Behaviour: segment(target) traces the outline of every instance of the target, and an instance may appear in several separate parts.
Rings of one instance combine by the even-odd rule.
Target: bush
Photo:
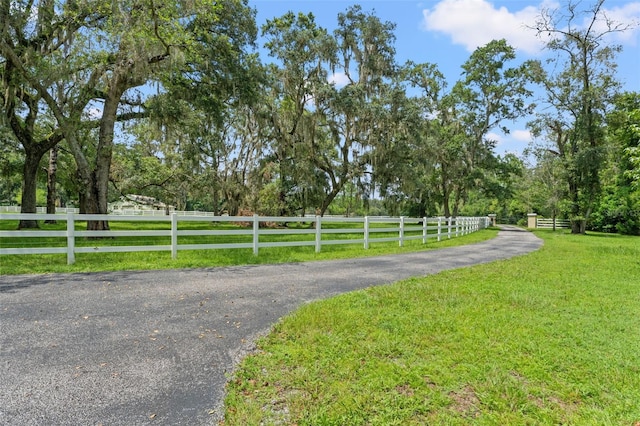
[[[632,235],[640,235],[640,197],[627,193],[625,194],[607,194],[602,200],[598,207],[591,215],[590,220],[589,228],[594,231]]]

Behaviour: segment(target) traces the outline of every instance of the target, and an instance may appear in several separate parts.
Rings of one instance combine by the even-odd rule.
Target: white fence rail
[[[179,250],[226,249],[251,249],[256,256],[260,248],[277,247],[314,246],[316,252],[321,252],[321,246],[339,244],[363,244],[364,249],[368,249],[371,243],[397,241],[401,247],[405,241],[421,239],[423,244],[430,238],[439,240],[467,234],[490,226],[489,217],[428,218],[384,217],[337,218],[333,217],[292,217],[200,216],[172,214],[168,216],[137,216],[80,214],[69,212],[65,215],[39,214],[0,214],[0,221],[35,220],[47,220],[66,221],[66,230],[0,230],[0,255],[51,254],[66,254],[68,264],[74,264],[76,253],[131,252],[154,251],[171,251],[172,258],[176,258]],[[96,231],[75,229],[87,221],[132,222],[154,222],[159,224],[158,229],[136,230],[108,230]],[[123,245],[112,245],[102,244],[97,240],[89,246],[75,244],[80,238],[110,238],[129,237],[143,239],[149,237],[165,237],[167,244]],[[241,223],[249,225],[238,229],[180,229],[180,224],[186,222]],[[33,237],[58,238],[62,241],[58,247],[25,247],[25,240]],[[226,242],[178,243],[181,237],[221,237]],[[297,241],[275,241],[273,236],[294,235],[308,235],[308,237]],[[313,222],[312,227],[291,229],[284,227],[288,223],[306,223]],[[330,223],[354,223],[353,228],[331,228]],[[240,236],[243,242],[228,242],[229,236]],[[261,228],[261,223],[270,223],[280,227]],[[11,240],[21,244],[8,244]]]
[[[550,229],[554,228],[554,221],[555,223],[555,229],[566,229],[570,228],[570,221],[563,219],[555,219],[539,218],[538,216],[536,223],[536,228],[546,229]]]

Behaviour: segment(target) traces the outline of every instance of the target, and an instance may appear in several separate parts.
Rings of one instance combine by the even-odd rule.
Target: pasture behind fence
[[[320,252],[323,246],[339,244],[361,244],[366,250],[374,243],[397,241],[400,247],[409,240],[421,240],[424,245],[430,238],[438,241],[467,234],[490,226],[490,220],[486,217],[431,218],[383,217],[363,217],[355,218],[333,217],[278,217],[246,216],[201,216],[172,214],[160,216],[138,216],[79,214],[68,212],[64,214],[0,214],[0,221],[39,220],[54,220],[67,223],[65,230],[0,230],[0,255],[59,254],[66,254],[68,264],[73,264],[77,253],[133,252],[152,251],[170,251],[172,258],[176,259],[180,250],[249,249],[257,256],[261,248],[313,246],[316,252]],[[123,230],[85,230],[87,221],[129,222],[153,229]],[[59,239],[59,245],[43,247],[25,241],[53,238]],[[100,241],[111,241],[122,238],[139,242],[154,240],[154,243],[141,244],[106,244]],[[188,227],[189,223],[198,223],[208,229],[196,229]],[[193,238],[202,238],[194,242]]]

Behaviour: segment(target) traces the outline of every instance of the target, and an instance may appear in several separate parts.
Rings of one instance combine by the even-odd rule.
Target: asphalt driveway
[[[42,275],[0,276],[0,425],[215,425],[223,413],[224,386],[238,360],[251,349],[256,336],[266,332],[281,317],[307,302],[366,287],[385,284],[403,279],[525,254],[541,247],[542,241],[530,233],[514,227],[504,227],[496,238],[479,244],[415,253],[357,259],[277,265],[232,267],[184,270]]]

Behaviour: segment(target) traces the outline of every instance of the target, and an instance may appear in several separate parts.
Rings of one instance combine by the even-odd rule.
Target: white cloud
[[[619,42],[635,46],[640,33],[640,2],[634,2],[625,4],[620,7],[615,7],[611,9],[604,9],[604,16],[615,24],[620,26],[620,28],[626,28],[626,31],[617,32],[613,34],[614,38]],[[605,19],[601,19],[597,22],[596,31],[603,32],[607,29]]]
[[[474,51],[477,47],[482,46],[495,39],[506,39],[509,44],[515,48],[533,54],[540,52],[542,46],[540,41],[536,36],[536,31],[528,28],[527,25],[533,25],[540,10],[538,6],[527,6],[513,13],[504,7],[497,8],[490,2],[483,0],[442,0],[432,8],[423,10],[423,26],[426,30],[439,32],[449,35],[454,43],[463,45],[469,51]],[[544,3],[544,7],[553,7],[552,3]]]
[[[503,142],[504,138],[504,136],[500,134],[494,132],[490,132],[486,134],[485,139],[485,140],[492,141],[496,142],[497,145],[499,145]]]
[[[506,39],[511,46],[532,55],[536,55],[541,52],[542,42],[536,35],[536,31],[526,26],[533,26],[542,8],[553,10],[561,7],[557,0],[542,0],[539,5],[531,6],[526,6],[519,10],[511,11],[504,7],[498,7],[486,0],[442,0],[429,9],[424,9],[422,26],[425,30],[439,32],[449,36],[455,44],[463,45],[470,52],[494,39]],[[640,1],[626,3],[621,6],[603,10],[606,17],[613,22],[629,29],[622,32],[618,32],[612,35],[618,42],[635,45],[640,33]],[[605,30],[605,22],[602,18],[595,29],[600,32]],[[584,25],[590,24],[586,21]]]
[[[532,140],[532,136],[530,131],[528,130],[517,130],[510,132],[510,134],[514,140],[521,142],[528,142]]]
[[[345,73],[337,72],[339,73],[334,73],[328,78],[328,82],[332,84],[336,84],[334,85],[339,88],[346,86],[350,81],[346,74]]]
[[[488,140],[495,141],[497,145],[512,144],[516,144],[527,143],[531,141],[532,137],[530,130],[511,130],[508,134],[504,134],[495,132],[491,132],[487,133],[486,138]]]
[[[507,134],[501,134],[492,132],[488,133],[487,138],[496,142],[496,152],[501,155],[508,154],[508,153],[520,156],[524,150],[529,144],[532,138],[530,131],[520,129],[522,130],[513,130]]]

